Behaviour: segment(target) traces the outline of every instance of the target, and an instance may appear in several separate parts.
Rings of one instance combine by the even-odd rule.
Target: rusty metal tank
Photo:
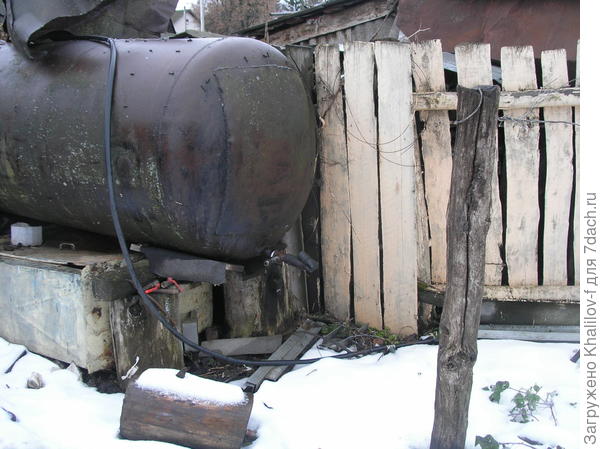
[[[297,70],[279,51],[259,41],[242,38],[219,38],[215,39],[117,40],[118,58],[112,117],[112,154],[118,204],[122,225],[127,239],[225,260],[242,260],[253,257],[274,246],[298,216],[309,194],[315,169],[315,123],[312,104]],[[0,211],[109,235],[113,234],[104,168],[103,143],[103,107],[110,49],[89,41],[70,41],[45,44],[34,48],[35,60],[26,59],[9,44],[0,44]]]

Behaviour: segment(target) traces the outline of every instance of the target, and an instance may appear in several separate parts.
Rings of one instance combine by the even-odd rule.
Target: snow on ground
[[[136,381],[137,386],[143,389],[149,390],[165,396],[191,402],[205,402],[223,406],[247,404],[247,399],[244,393],[239,387],[221,382],[217,382],[197,376],[187,375],[183,378],[177,377],[178,369],[168,369],[150,368],[143,372]]]
[[[400,349],[393,354],[368,356],[357,360],[325,360],[296,369],[275,383],[266,381],[255,396],[249,427],[257,430],[259,438],[249,447],[256,449],[345,449],[361,448],[427,449],[433,421],[437,346],[415,346]],[[568,360],[579,346],[573,344],[535,343],[504,340],[500,341],[479,341],[479,358],[475,368],[466,448],[473,448],[476,435],[492,434],[500,442],[519,442],[518,436],[524,436],[544,443],[544,448],[558,445],[570,449],[578,448],[579,365]],[[61,369],[42,357],[29,353],[17,362],[10,374],[2,374],[25,348],[0,340],[0,406],[16,415],[17,421],[0,408],[0,449],[57,449],[102,448],[165,449],[178,447],[167,443],[126,441],[118,439],[119,419],[124,394],[102,394],[80,382],[73,372]],[[508,416],[515,392],[505,391],[499,404],[488,401],[489,392],[481,389],[498,381],[510,381],[511,387],[527,388],[536,384],[542,387],[540,395],[557,390],[558,396],[554,398],[557,427],[547,409],[537,413],[538,421],[523,424],[511,422]],[[38,390],[26,388],[26,383],[32,372],[39,372],[46,385]],[[305,357],[332,354],[313,348]]]

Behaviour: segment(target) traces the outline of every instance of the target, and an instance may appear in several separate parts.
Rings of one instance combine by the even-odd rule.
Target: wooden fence
[[[320,220],[323,293],[326,309],[340,319],[354,318],[359,322],[407,335],[417,332],[417,280],[443,287],[446,281],[446,215],[452,165],[453,117],[457,102],[456,92],[448,92],[440,41],[410,44],[382,41],[348,43],[341,52],[339,45],[319,46],[315,48],[315,79],[320,127]],[[577,180],[579,149],[579,106],[578,76],[574,87],[570,87],[565,50],[546,51],[541,54],[541,80],[537,79],[532,47],[502,48],[502,83],[500,127],[494,174],[490,229],[487,241],[486,268],[486,296],[499,299],[578,301],[577,286],[579,279],[579,236]],[[466,87],[493,84],[489,44],[467,44],[455,48],[457,83]]]

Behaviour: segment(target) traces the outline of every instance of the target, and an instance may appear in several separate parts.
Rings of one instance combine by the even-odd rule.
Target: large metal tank
[[[311,188],[315,162],[315,123],[312,105],[298,72],[279,51],[262,42],[241,38],[117,41],[118,59],[112,118],[112,154],[119,211],[125,235],[130,241],[143,242],[225,260],[245,260],[274,246],[299,215]],[[29,60],[8,44],[0,43],[0,210],[28,217],[111,235],[113,230],[109,209],[103,154],[103,106],[110,49],[89,41],[68,41],[43,45],[33,49],[35,60]]]

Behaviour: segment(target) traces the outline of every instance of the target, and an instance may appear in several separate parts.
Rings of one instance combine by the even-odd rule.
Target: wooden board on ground
[[[307,320],[301,327],[284,342],[271,356],[268,360],[296,360],[314,344],[318,337],[323,324],[314,322]],[[264,366],[257,369],[246,382],[243,388],[247,392],[256,392],[265,379],[276,381],[284,374],[292,368],[292,366],[283,366],[279,367]]]
[[[569,215],[573,180],[572,109],[568,107],[546,107],[544,111],[546,142],[546,166],[545,205],[543,248],[543,285],[567,285],[567,257],[569,222]],[[542,51],[541,58],[543,87],[552,88],[565,87],[569,85],[566,55],[566,50]]]
[[[504,124],[506,159],[507,196],[506,201],[506,258],[509,286],[532,286],[538,284],[538,230],[540,217],[538,192],[539,174],[539,125],[535,123],[506,120]],[[501,52],[503,90],[516,91],[537,88],[537,83],[533,47],[502,47]],[[539,120],[539,108],[505,110],[504,118]]]
[[[492,181],[491,220],[486,242],[486,268],[485,285],[500,285],[502,280],[503,263],[500,251],[502,244],[502,215],[499,192],[498,169],[498,151],[496,142],[494,153],[495,162],[493,168]],[[458,73],[458,84],[464,87],[472,88],[483,85],[493,85],[491,65],[490,44],[465,44],[455,47],[456,61]]]
[[[379,189],[380,193],[383,284],[382,291],[385,306],[383,320],[383,324],[393,332],[402,336],[417,334],[417,246],[414,153],[416,139],[413,126],[411,67],[411,48],[409,44],[399,44],[395,42],[377,41],[374,50],[377,69],[377,89],[388,94],[378,97],[378,129]]]
[[[351,210],[353,277],[355,321],[379,328],[383,326],[380,294],[379,213],[378,164],[377,141],[377,126],[375,114],[374,83],[374,63],[373,44],[368,42],[352,42],[346,45],[344,60],[344,74],[346,103],[348,161],[349,165],[349,185]]]
[[[181,397],[181,393],[169,390],[170,385],[165,385],[164,389],[158,390],[139,386],[134,382],[129,385],[124,399],[120,422],[120,437],[132,440],[156,440],[199,449],[239,449],[242,445],[246,432],[253,401],[252,395],[246,394],[240,403],[220,403],[203,399],[199,391],[198,398],[188,399]],[[215,382],[201,378],[202,386]],[[185,373],[185,380],[192,381],[189,377],[195,377]],[[184,384],[188,390],[195,382]]]
[[[431,278],[433,283],[446,283],[446,215],[448,203],[452,165],[452,152],[449,117],[447,111],[422,111],[419,118],[424,122],[424,128],[421,133],[421,147],[425,172],[425,188],[431,237]],[[413,77],[417,92],[445,91],[445,83],[441,42],[437,39],[413,45]]]
[[[346,137],[344,119],[340,54],[338,45],[317,46],[315,54],[316,87],[321,125],[319,132],[320,158],[320,167],[322,183],[320,199],[321,205],[321,248],[324,304],[327,311],[340,320],[344,321],[350,319],[351,238],[350,202],[348,180],[348,156],[346,148]]]
[[[282,335],[276,335],[272,336],[252,337],[242,338],[218,339],[202,342],[201,346],[209,350],[218,352],[226,356],[241,355],[270,354],[280,347],[282,342]],[[206,356],[205,354],[199,353],[200,356]]]

